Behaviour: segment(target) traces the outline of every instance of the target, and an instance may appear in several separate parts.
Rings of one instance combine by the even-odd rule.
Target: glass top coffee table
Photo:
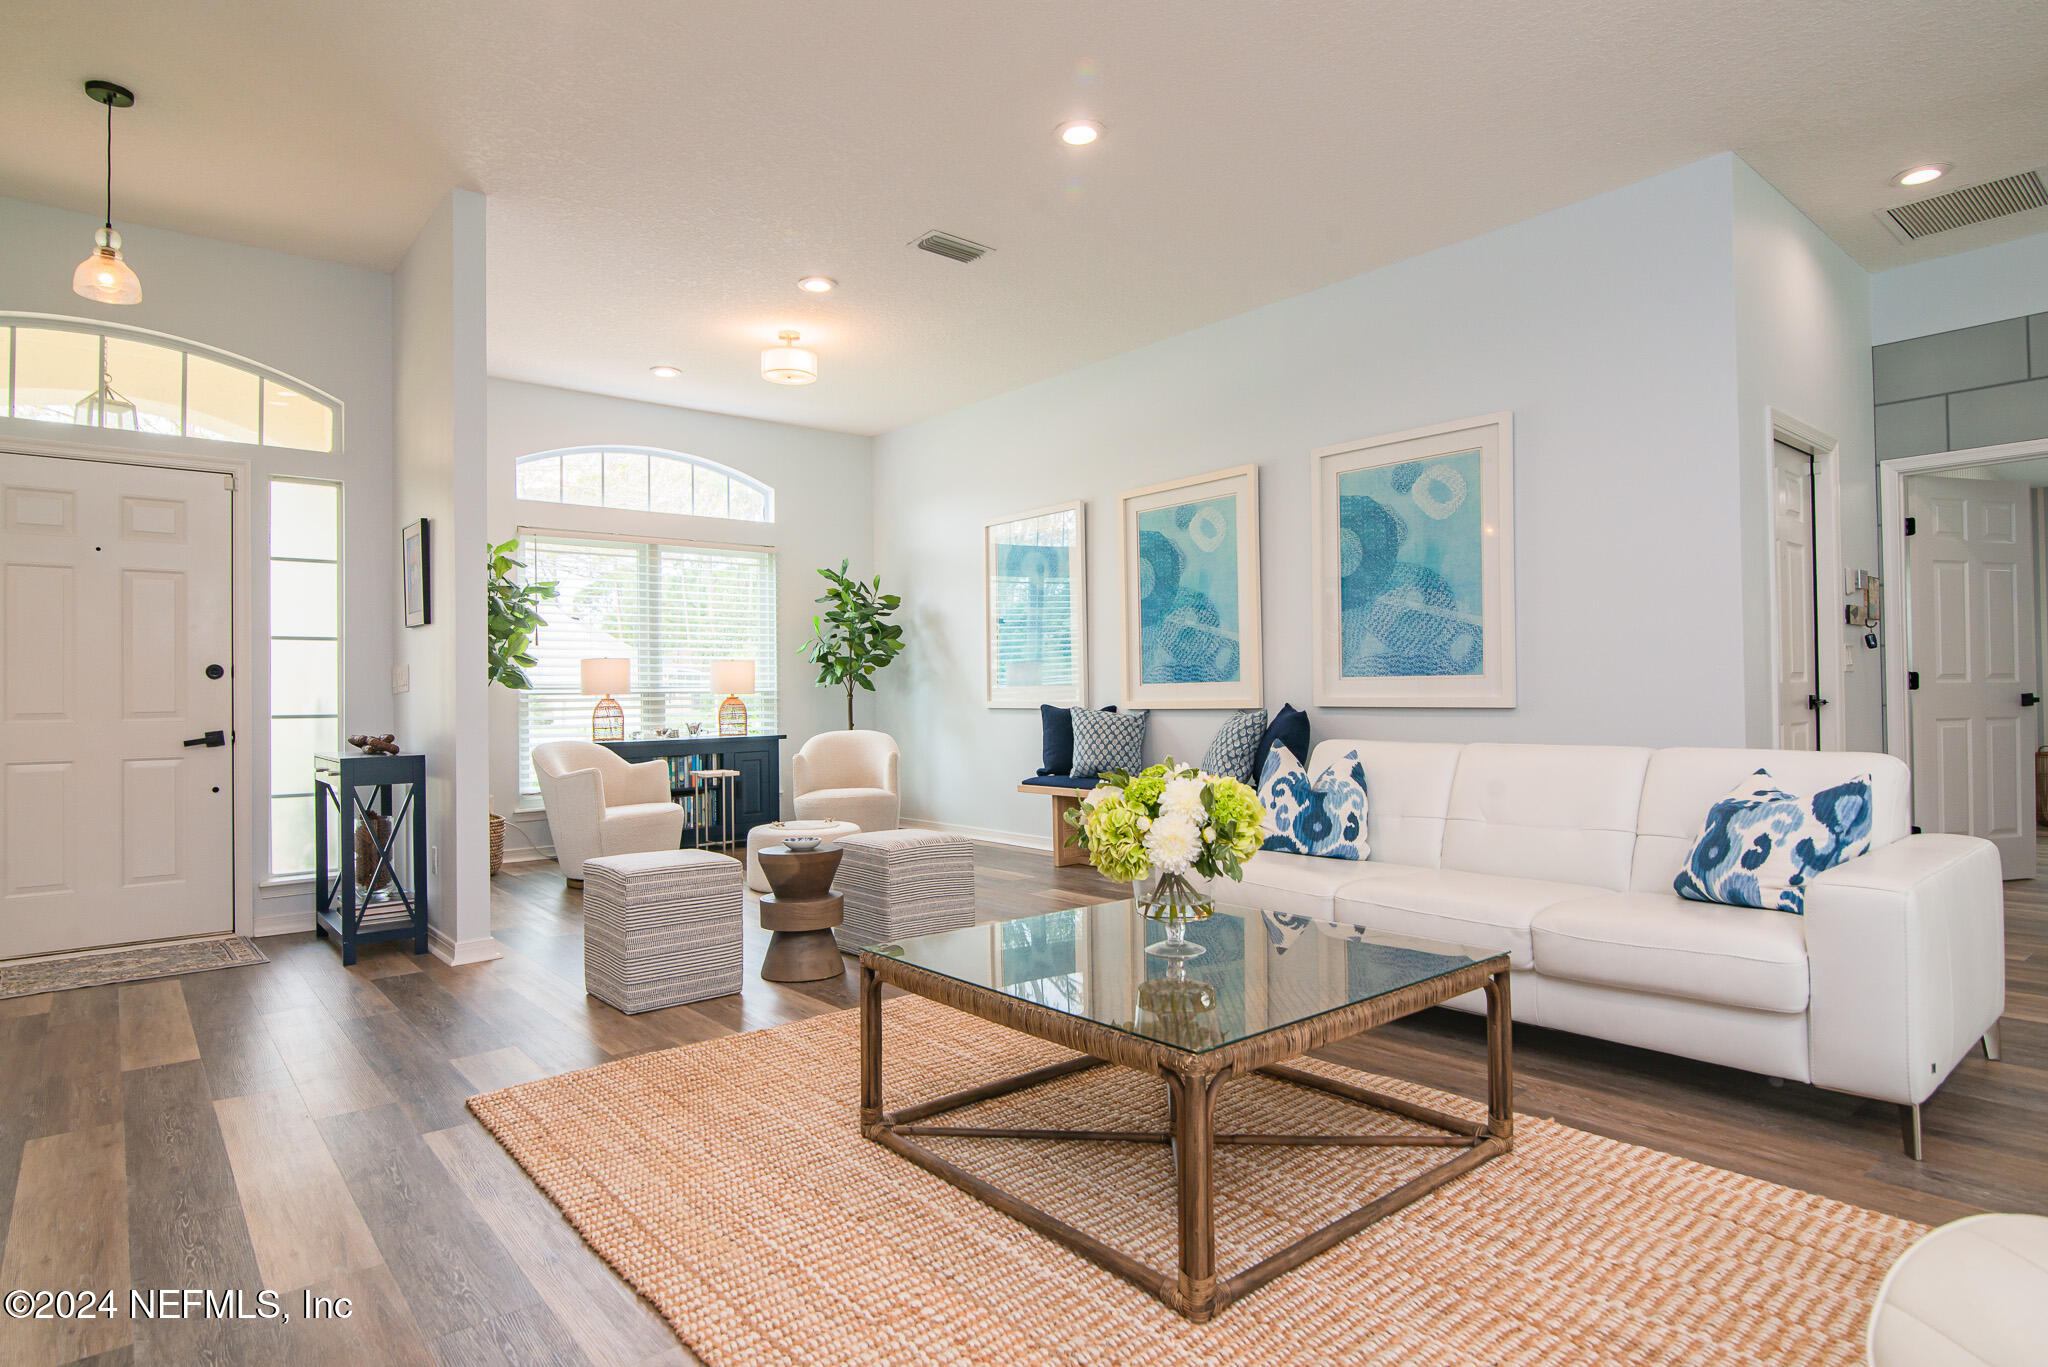
[[[1225,907],[1188,927],[1187,938],[1205,949],[1198,959],[1166,961],[1143,952],[1166,931],[1125,900],[871,946],[860,952],[861,1128],[867,1137],[1144,1289],[1193,1322],[1205,1322],[1231,1303],[1513,1146],[1508,957],[1257,910]],[[960,1137],[1153,1143],[1171,1148],[1177,1176],[1179,1271],[1165,1273],[974,1175],[917,1140]],[[1440,1147],[1454,1156],[1228,1278],[1216,1276],[1212,1157],[1218,1145]],[[1473,1120],[1288,1065],[1285,1061],[1474,990],[1484,990],[1487,1010],[1489,1100],[1487,1118]],[[887,1112],[882,1111],[882,983],[1079,1052],[1080,1057]],[[933,1117],[1107,1064],[1151,1074],[1167,1084],[1169,1119],[1163,1131],[1023,1129],[934,1124]],[[1217,1133],[1213,1105],[1220,1085],[1254,1072],[1399,1116],[1420,1126],[1391,1134]]]

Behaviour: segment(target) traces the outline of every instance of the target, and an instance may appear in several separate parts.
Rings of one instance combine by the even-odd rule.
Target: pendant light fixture
[[[817,358],[814,352],[795,345],[800,335],[796,330],[783,330],[778,335],[783,345],[764,349],[761,355],[761,377],[771,382],[788,385],[803,385],[813,383],[817,378]]]
[[[77,401],[73,408],[75,425],[135,430],[139,428],[136,405],[113,387],[109,367],[102,361],[102,382],[98,389]]]
[[[142,296],[138,277],[122,258],[120,236],[111,225],[112,114],[114,109],[131,107],[136,101],[132,92],[118,84],[96,79],[85,82],[85,93],[107,108],[106,213],[104,225],[97,233],[95,250],[74,270],[73,291],[84,298],[107,304],[125,305],[138,303]]]

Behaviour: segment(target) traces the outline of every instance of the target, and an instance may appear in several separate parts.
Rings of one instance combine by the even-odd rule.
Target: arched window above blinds
[[[340,448],[340,402],[290,377],[200,344],[144,330],[42,315],[0,314],[0,417],[328,453]]]
[[[774,521],[774,491],[765,484],[716,462],[674,451],[645,447],[589,446],[539,452],[519,457],[516,470],[516,497],[523,501],[568,504],[620,510],[704,516],[763,523]]]

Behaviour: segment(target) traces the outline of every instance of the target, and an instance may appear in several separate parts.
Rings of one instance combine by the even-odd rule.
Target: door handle
[[[2023,707],[2031,707],[2036,705],[2040,700],[2037,694],[2030,692],[2023,692],[2020,698],[2020,705]]]
[[[221,747],[227,744],[226,736],[224,730],[210,730],[200,737],[189,739],[183,742],[184,747],[189,748],[203,746],[209,748]]]

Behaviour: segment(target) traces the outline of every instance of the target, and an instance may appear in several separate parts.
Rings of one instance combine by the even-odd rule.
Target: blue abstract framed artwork
[[[1123,702],[1129,708],[1249,708],[1263,705],[1259,572],[1257,466],[1249,465],[1129,491],[1120,497]]]
[[[1502,413],[1320,449],[1311,455],[1315,702],[1322,707],[1514,707],[1515,695],[1511,415]]]
[[[1035,707],[1041,704],[1070,705],[1084,702],[1087,674],[1085,507],[1075,501],[985,523],[984,532],[987,703],[992,707]]]

